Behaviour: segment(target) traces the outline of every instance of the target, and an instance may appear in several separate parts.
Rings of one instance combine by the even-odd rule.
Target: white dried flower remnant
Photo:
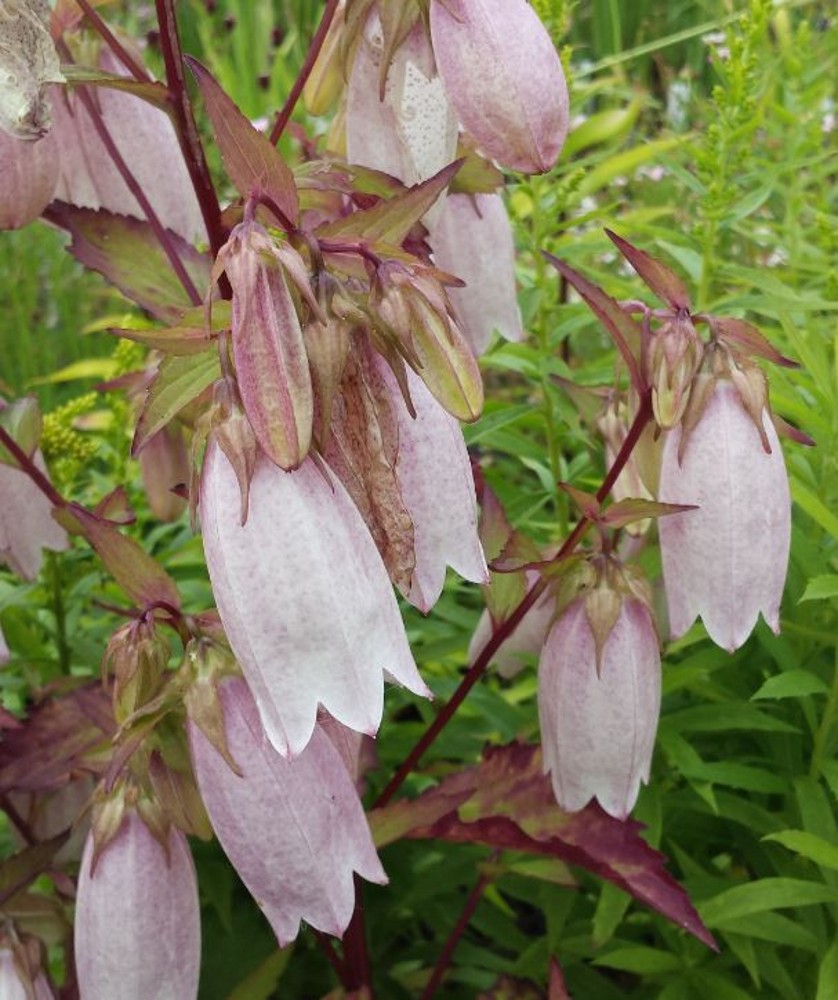
[[[3,0],[0,4],[0,129],[19,139],[35,141],[47,133],[51,123],[51,113],[45,90],[48,84],[64,82],[56,50],[49,31],[50,9],[46,0]]]

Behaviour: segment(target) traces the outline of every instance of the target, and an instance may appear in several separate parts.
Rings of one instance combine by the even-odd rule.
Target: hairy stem
[[[301,70],[282,108],[278,114],[270,134],[270,141],[275,145],[283,133],[315,64],[341,0],[328,0],[319,25],[314,35]]]
[[[226,238],[222,223],[218,198],[212,182],[186,87],[181,46],[173,0],[155,0],[160,34],[160,42],[166,69],[167,85],[172,103],[176,128],[187,168],[199,203],[213,256],[217,255]]]

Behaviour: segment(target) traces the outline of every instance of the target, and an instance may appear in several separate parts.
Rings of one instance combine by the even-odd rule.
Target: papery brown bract
[[[180,831],[171,829],[166,851],[134,811],[127,812],[114,839],[104,848],[92,872],[93,836],[89,836],[82,859],[76,904],[75,929],[75,958],[81,997],[88,1000],[185,1000],[197,997],[200,962],[200,914],[195,869],[186,839]]]
[[[204,242],[207,238],[203,218],[173,125],[164,111],[131,94],[111,88],[100,87],[91,92],[106,130],[164,226],[191,242]],[[87,110],[76,94],[56,93],[53,101],[54,131],[59,145],[60,175],[54,198],[79,207],[106,210],[143,219],[144,214],[105,147]],[[101,69],[123,75],[126,69],[104,48],[100,58]]]
[[[683,444],[681,426],[668,433],[663,449],[659,494],[660,501],[697,505],[699,509],[661,519],[659,529],[671,635],[676,638],[684,634],[699,615],[714,642],[732,652],[745,642],[761,613],[772,630],[779,632],[779,611],[789,556],[791,515],[788,479],[781,447],[768,412],[761,413],[762,429],[771,451],[765,451],[759,430],[745,409],[734,385],[726,379],[718,381],[696,426]]]
[[[59,173],[56,139],[51,133],[36,142],[29,142],[12,137],[0,130],[0,176],[2,183],[0,190],[0,231],[20,228],[34,221],[52,200]]]
[[[37,139],[48,131],[50,124],[50,108],[46,93],[46,84],[63,82],[55,45],[50,35],[50,7],[47,0],[4,0],[0,13],[0,130],[22,140]]]
[[[454,193],[446,198],[438,216],[431,225],[429,237],[436,266],[464,280],[465,287],[452,287],[448,292],[458,324],[476,355],[482,355],[489,344],[493,331],[497,330],[506,340],[519,341],[524,335],[517,299],[515,272],[515,249],[511,224],[501,195],[497,193],[470,195]]]
[[[623,820],[635,804],[641,781],[648,781],[660,705],[661,669],[657,635],[647,606],[635,597],[625,597],[617,618],[604,644],[598,670],[596,637],[589,618],[585,598],[576,598],[559,616],[549,633],[540,657],[538,703],[545,771],[549,771],[558,804],[569,813],[581,810],[594,797],[607,813]]]
[[[430,24],[434,55],[448,96],[464,129],[472,136],[482,150],[505,167],[529,173],[548,171],[555,163],[568,131],[568,94],[561,62],[549,35],[527,0],[430,0]]]
[[[407,384],[416,415],[412,418],[393,376],[387,371],[398,421],[399,439],[396,473],[401,493],[413,523],[415,565],[406,598],[424,613],[430,611],[441,594],[448,564],[466,580],[478,583],[488,583],[488,571],[477,531],[477,505],[470,461],[459,423],[433,397],[421,379],[410,371],[406,372]]]
[[[265,736],[251,693],[242,678],[232,678],[220,686],[229,750],[242,772],[238,777],[198,728],[190,724],[190,738],[195,771],[207,811],[224,850],[273,928],[281,948],[296,938],[301,920],[326,933],[341,937],[352,915],[355,898],[353,872],[381,885],[387,881],[374,847],[354,784],[337,750],[323,731],[316,727],[307,747],[293,761],[280,756]]]
[[[318,704],[351,729],[375,735],[383,712],[383,674],[417,693],[428,694],[414,663],[387,573],[363,520],[340,482],[324,466],[319,469],[310,458],[290,474],[260,456],[251,484],[249,517],[243,526],[239,520],[239,487],[230,463],[213,442],[205,456],[200,509],[205,552],[215,598],[228,639],[252,690],[268,737],[280,753],[295,756],[305,748],[314,730]]]
[[[53,520],[51,505],[39,488],[22,470],[0,463],[0,562],[5,562],[24,580],[33,580],[40,570],[42,559],[42,548],[63,552],[68,546],[67,533]],[[43,461],[37,453],[34,461],[44,471]]]

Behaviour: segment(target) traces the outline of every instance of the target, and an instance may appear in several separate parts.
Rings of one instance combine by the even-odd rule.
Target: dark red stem
[[[54,507],[63,508],[67,502],[55,488],[46,476],[20,447],[14,439],[4,428],[0,425],[0,443],[14,458],[23,472],[28,476],[47,498]]]
[[[346,989],[347,985],[347,978],[343,963],[340,957],[326,934],[315,929],[312,929],[314,936],[341,983]]]
[[[357,873],[354,877],[355,891],[355,908],[350,922],[343,937],[346,979],[345,984],[349,991],[367,989],[367,1000],[374,1000],[372,987],[370,962],[366,938],[365,913],[363,897],[364,885]]]
[[[270,141],[275,145],[283,133],[287,125],[321,50],[339,4],[341,0],[328,0],[319,25],[313,37],[303,65],[283,107],[278,114],[270,135]]]
[[[374,804],[374,808],[386,805],[417,765],[424,754],[451,719],[470,691],[484,673],[498,648],[512,634],[526,614],[546,590],[546,582],[540,578],[527,593],[512,613],[491,635],[454,693],[407,756]],[[606,498],[629,458],[652,414],[650,391],[641,397],[638,411],[621,448],[596,495],[600,502]],[[592,523],[583,519],[576,525],[555,556],[553,561],[560,561],[572,553]]]
[[[491,879],[487,875],[482,875],[469,894],[459,918],[445,943],[429,980],[421,995],[420,1000],[430,1000],[436,993],[450,964],[456,946],[467,928],[476,909],[486,890],[491,883]]]
[[[77,4],[81,8],[91,25],[107,44],[118,59],[129,71],[138,82],[149,82],[151,78],[147,70],[135,60],[113,33],[105,22],[87,0],[76,0]]]
[[[185,161],[201,210],[213,256],[217,254],[226,239],[217,195],[213,185],[189,99],[184,73],[182,53],[173,0],[155,0],[160,34],[160,42],[166,68],[167,84],[175,118],[175,124]]]

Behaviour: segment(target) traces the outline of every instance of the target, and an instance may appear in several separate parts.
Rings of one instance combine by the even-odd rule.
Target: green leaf
[[[717,705],[701,705],[668,714],[661,720],[661,727],[680,732],[726,732],[730,730],[748,730],[785,733],[797,733],[798,729],[748,704],[719,704]]]
[[[838,871],[838,846],[829,842],[814,834],[806,831],[789,829],[765,836],[762,840],[780,843],[783,846],[820,866]]]
[[[722,922],[759,913],[785,908],[813,905],[838,901],[838,890],[810,881],[779,877],[774,877],[736,886],[696,905],[705,924],[716,928]]]
[[[826,694],[828,690],[827,686],[818,675],[802,669],[792,669],[770,678],[751,696],[751,700],[772,699],[780,699],[794,697],[798,698],[816,694]]]
[[[819,969],[817,991],[815,1000],[834,1000],[838,982],[838,940],[836,940],[824,956]]]
[[[231,181],[243,198],[263,196],[273,202],[292,225],[296,224],[299,210],[298,197],[293,175],[278,150],[263,133],[256,129],[203,65],[191,56],[186,56],[185,60],[196,77],[224,164]]]
[[[288,964],[293,953],[293,946],[275,952],[266,959],[243,980],[229,995],[228,1000],[267,1000],[274,995],[280,980]]]
[[[183,356],[167,356],[162,362],[152,382],[137,425],[132,451],[137,454],[150,438],[170,422],[183,408],[196,399],[221,375],[220,362],[217,349],[213,346],[199,354]]]
[[[814,600],[824,600],[838,597],[838,574],[824,574],[812,578],[808,582],[805,591],[798,603]]]
[[[28,386],[48,385],[87,379],[105,380],[111,378],[116,370],[116,362],[111,358],[87,358],[73,363],[47,375],[29,380]]]
[[[635,946],[616,949],[594,959],[592,964],[643,975],[657,975],[670,973],[678,971],[682,966],[681,960],[676,954],[651,947]]]
[[[790,489],[793,500],[821,527],[834,539],[838,539],[838,517],[829,510],[818,497],[805,487],[796,477],[792,476],[790,480]]]
[[[65,63],[62,67],[62,71],[68,84],[72,86],[85,85],[100,86],[123,91],[132,94],[169,114],[172,110],[167,87],[159,81],[138,81],[132,77],[116,75],[97,68]]]

